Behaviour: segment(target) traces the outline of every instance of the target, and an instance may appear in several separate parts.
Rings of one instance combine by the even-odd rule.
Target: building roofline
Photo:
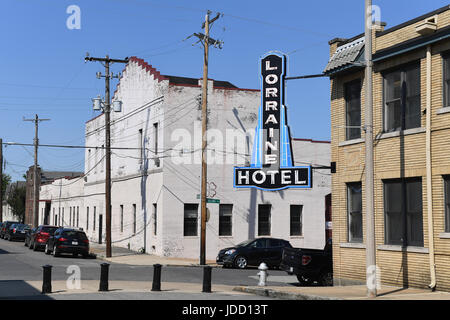
[[[102,116],[103,115],[105,114],[103,113],[98,114],[100,115],[95,116],[95,117],[90,119],[85,122],[85,124],[86,124]]]
[[[374,63],[391,57],[397,55],[420,48],[432,43],[438,42],[449,37],[450,37],[450,26],[448,26],[443,28],[439,29],[435,33],[425,37],[423,36],[419,36],[415,38],[407,40],[390,47],[377,51],[373,56]]]
[[[400,29],[407,26],[415,23],[425,19],[432,16],[439,14],[446,11],[450,9],[450,5],[447,5],[443,7],[425,14],[400,24],[392,27],[383,31],[377,32],[376,35],[378,36],[382,36]]]

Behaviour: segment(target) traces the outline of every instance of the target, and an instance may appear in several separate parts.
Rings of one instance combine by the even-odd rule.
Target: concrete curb
[[[298,293],[294,293],[279,291],[271,289],[264,288],[248,287],[243,287],[242,286],[233,288],[233,291],[243,292],[245,293],[249,293],[262,296],[286,300],[346,300],[341,298],[333,297],[320,296],[307,294]]]

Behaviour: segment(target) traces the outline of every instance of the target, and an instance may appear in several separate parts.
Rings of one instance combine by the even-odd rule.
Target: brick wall
[[[392,133],[380,138],[383,128],[383,80],[381,71],[413,61],[420,61],[421,77],[421,111],[426,108],[426,48],[422,48],[375,65],[373,79],[374,101],[373,105],[374,115],[374,175],[375,227],[377,251],[376,256],[381,273],[381,280],[383,284],[425,287],[431,282],[428,250],[429,244],[426,184],[425,122],[426,116],[422,114],[421,125],[422,129],[415,133],[404,135],[402,143],[400,137]],[[347,199],[346,182],[362,181],[363,219],[363,234],[365,243],[365,178],[364,167],[365,157],[364,130],[361,131],[362,139],[351,144],[345,143],[345,112],[344,83],[360,78],[364,82],[364,71],[359,71],[331,77],[331,123],[332,127],[331,152],[332,161],[337,162],[337,171],[332,178],[333,259],[335,280],[353,280],[365,282],[365,264],[366,254],[364,244],[347,244]],[[443,107],[442,51],[450,49],[450,41],[446,40],[432,46],[432,116],[431,120],[432,138],[432,188],[435,252],[437,279],[437,289],[450,290],[450,240],[442,236],[444,229],[444,188],[442,174],[450,174],[450,113],[439,114],[437,111]],[[383,179],[403,177],[422,177],[423,227],[424,247],[410,250],[408,252],[385,246],[384,212]],[[416,23],[374,39],[374,50],[380,50],[418,36],[414,29]],[[450,25],[450,11],[448,10],[438,16],[438,28]],[[365,87],[362,85],[361,100],[361,122],[364,126]]]

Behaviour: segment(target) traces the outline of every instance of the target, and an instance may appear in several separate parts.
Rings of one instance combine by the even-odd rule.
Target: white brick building
[[[196,197],[200,193],[201,149],[201,79],[164,76],[142,60],[132,57],[127,65],[113,98],[123,101],[122,112],[111,112],[112,180],[112,244],[159,255],[198,258],[200,249],[200,200]],[[323,248],[325,241],[325,198],[330,192],[331,175],[329,170],[313,170],[313,189],[290,189],[272,192],[253,189],[233,189],[233,167],[249,164],[260,101],[260,90],[237,88],[228,82],[208,80],[208,182],[213,182],[211,196],[221,203],[209,203],[210,218],[207,224],[206,242],[207,246],[206,259],[214,259],[219,249],[264,234],[289,240],[295,247]],[[85,174],[82,178],[57,180],[41,188],[41,213],[44,207],[44,200],[51,200],[51,223],[55,223],[54,216],[64,207],[64,224],[81,226],[93,241],[98,241],[101,220],[103,237],[105,232],[104,184],[105,172],[104,149],[95,149],[104,145],[104,116],[100,115],[86,123],[86,135]],[[328,142],[292,139],[292,147],[295,164],[330,165],[330,146]],[[299,223],[291,223],[291,210],[293,219]]]

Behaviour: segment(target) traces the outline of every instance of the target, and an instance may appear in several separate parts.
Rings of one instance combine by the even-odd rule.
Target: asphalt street
[[[34,251],[24,246],[24,242],[10,242],[0,238],[0,291],[2,287],[1,283],[11,283],[11,281],[43,281],[43,265],[52,265],[52,281],[66,281],[72,274],[70,267],[76,266],[79,268],[81,281],[100,279],[100,266],[104,261],[97,259],[85,259],[81,257],[75,258],[70,255],[58,257],[47,255],[42,251]],[[212,268],[212,285],[243,286],[258,285],[257,268],[243,270],[218,268]],[[153,266],[139,266],[111,263],[109,269],[109,281],[141,281],[149,282],[148,287],[150,289],[153,276]],[[203,284],[203,268],[192,266],[166,266],[162,268],[161,281],[171,283]],[[294,276],[288,276],[285,272],[277,270],[269,270],[268,285],[287,286],[294,286],[298,282]],[[111,292],[102,296],[106,299],[133,299],[140,294],[129,292]],[[145,296],[146,299],[170,299],[170,296],[180,297],[181,293],[167,292],[163,294],[154,294],[150,293]],[[202,299],[204,294],[191,294],[185,299]],[[60,299],[75,299],[74,295],[67,294],[56,297]],[[99,293],[85,294],[85,298],[91,297],[95,300]],[[213,299],[232,299],[226,295],[222,298],[220,294]]]

